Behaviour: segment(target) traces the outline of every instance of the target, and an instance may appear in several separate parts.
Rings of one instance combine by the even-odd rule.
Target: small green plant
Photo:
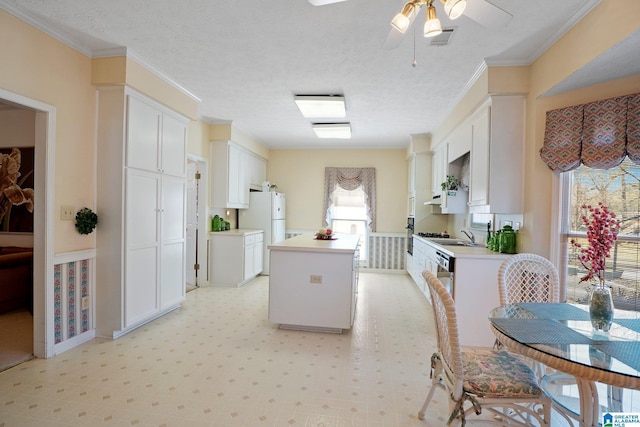
[[[456,177],[451,175],[447,175],[446,180],[445,182],[441,183],[441,187],[443,191],[450,190],[456,190],[459,188],[460,184],[460,180]]]
[[[84,207],[78,211],[75,218],[76,220],[75,226],[77,230],[80,234],[90,234],[95,228],[98,222],[98,218],[96,213],[94,213],[91,209]]]

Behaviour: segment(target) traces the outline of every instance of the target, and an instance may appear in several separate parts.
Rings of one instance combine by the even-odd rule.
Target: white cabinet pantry
[[[259,190],[266,179],[266,160],[248,151],[231,141],[212,141],[210,145],[211,173],[211,206],[217,208],[230,208],[243,209],[249,207],[249,194],[250,188]]]
[[[240,286],[247,283],[263,271],[263,244],[264,234],[263,230],[235,229],[227,231],[209,233],[209,282],[214,285],[229,286]]]
[[[185,296],[185,255],[186,135],[187,119],[126,87],[101,87],[98,91],[98,195],[97,206],[100,213],[100,225],[97,229],[97,296],[96,323],[97,335],[115,338],[179,306]]]

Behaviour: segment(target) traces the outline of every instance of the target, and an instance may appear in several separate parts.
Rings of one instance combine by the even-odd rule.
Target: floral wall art
[[[0,232],[21,233],[33,233],[34,183],[34,147],[29,147],[12,148],[0,148]]]

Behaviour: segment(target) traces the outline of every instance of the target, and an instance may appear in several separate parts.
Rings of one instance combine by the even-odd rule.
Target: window
[[[368,230],[368,226],[369,220],[367,214],[367,206],[365,202],[365,194],[362,186],[352,190],[347,190],[337,186],[332,195],[332,204],[329,212],[331,228],[336,233],[355,234],[360,236],[360,261],[366,261],[367,247],[366,249]]]
[[[600,200],[614,212],[621,223],[620,233],[608,259],[605,275],[606,283],[612,287],[615,307],[624,309],[640,311],[639,285],[640,271],[640,166],[626,159],[619,166],[605,170],[594,169],[582,166],[570,172],[563,174],[563,184],[569,195],[567,206],[564,209],[564,228],[563,239],[567,249],[566,294],[568,302],[586,303],[590,284],[586,282],[579,282],[586,272],[577,259],[578,251],[570,245],[570,239],[574,238],[581,243],[587,244],[586,231],[581,219],[582,213],[581,205],[597,205]]]

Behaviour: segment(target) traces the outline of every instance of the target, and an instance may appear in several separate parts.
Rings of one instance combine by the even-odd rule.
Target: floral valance
[[[543,149],[539,150],[541,158],[554,172],[565,172],[575,169],[582,164],[595,169],[608,169],[619,165],[627,155],[635,164],[640,164],[640,93],[631,95],[616,97],[584,104],[553,110],[547,112]]]
[[[325,167],[325,197],[323,209],[323,227],[328,226],[327,218],[327,214],[332,204],[331,195],[338,185],[346,190],[354,190],[361,186],[366,196],[365,202],[367,206],[368,214],[370,220],[369,224],[371,231],[376,231],[376,215],[375,211],[376,201],[376,191],[375,168],[353,168]]]

